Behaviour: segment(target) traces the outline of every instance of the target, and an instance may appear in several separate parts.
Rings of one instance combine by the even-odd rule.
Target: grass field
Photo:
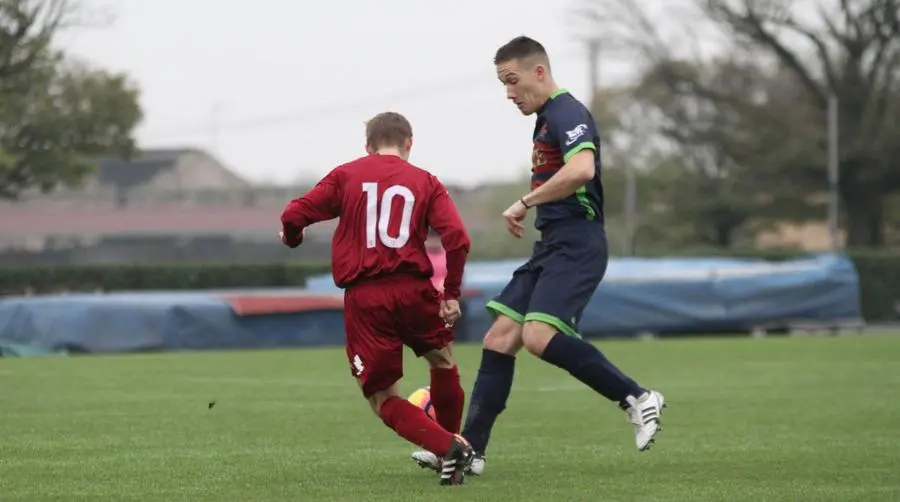
[[[723,339],[601,343],[608,356],[641,381],[664,392],[670,404],[657,445],[649,452],[637,453],[625,415],[559,370],[524,355],[520,358],[513,395],[495,433],[484,478],[469,477],[464,487],[439,487],[435,474],[420,469],[407,459],[412,449],[372,416],[350,376],[342,349],[0,360],[0,500],[307,501],[319,500],[352,501],[475,500],[482,501],[811,501],[900,500],[900,338],[899,334],[827,338]],[[479,347],[467,346],[458,350],[466,389],[470,390],[480,356]],[[409,358],[404,392],[427,383],[425,370]]]

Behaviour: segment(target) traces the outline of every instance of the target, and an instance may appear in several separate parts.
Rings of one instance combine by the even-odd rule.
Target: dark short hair
[[[495,52],[494,63],[496,65],[515,60],[530,58],[537,56],[543,59],[547,62],[549,61],[548,55],[543,45],[537,41],[527,36],[520,36],[511,40],[502,46]]]
[[[401,114],[394,112],[384,112],[378,114],[370,120],[366,122],[366,142],[368,147],[375,149],[387,147],[404,147],[407,141],[412,138],[412,128],[410,122]]]

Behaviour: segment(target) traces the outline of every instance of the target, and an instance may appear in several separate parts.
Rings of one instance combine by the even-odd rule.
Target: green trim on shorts
[[[551,326],[555,328],[565,335],[580,339],[583,337],[568,324],[557,317],[549,314],[537,312],[529,312],[524,318],[526,322],[531,321],[537,321]]]
[[[524,324],[526,317],[507,306],[494,300],[490,300],[484,307],[495,315],[502,315],[507,317],[519,324]]]

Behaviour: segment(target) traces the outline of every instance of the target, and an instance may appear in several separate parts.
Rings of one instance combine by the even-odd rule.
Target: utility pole
[[[839,205],[840,201],[839,178],[839,141],[838,108],[839,102],[837,96],[833,94],[829,97],[828,106],[828,155],[829,201],[829,230],[831,239],[832,251],[837,251],[840,247],[839,224]]]
[[[636,218],[637,193],[636,190],[636,178],[633,165],[628,165],[624,166],[625,172],[625,192],[624,208],[625,234],[623,254],[627,257],[634,256],[635,250]]]
[[[628,256],[633,256],[636,230],[636,207],[637,203],[636,178],[632,165],[624,166],[626,180],[623,213],[625,233],[623,243],[623,255]],[[588,56],[587,66],[589,70],[589,86],[592,103],[600,89],[600,68],[601,40],[595,36],[587,40]]]
[[[588,57],[587,66],[589,70],[589,83],[590,97],[591,103],[595,98],[595,96],[600,87],[599,78],[599,60],[601,48],[601,43],[599,39],[595,37],[588,39]]]

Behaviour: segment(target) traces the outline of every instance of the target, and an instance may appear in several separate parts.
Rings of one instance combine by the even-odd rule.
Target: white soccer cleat
[[[630,407],[626,410],[630,421],[634,426],[636,438],[636,445],[639,451],[646,451],[654,444],[656,434],[662,430],[661,423],[662,410],[666,407],[664,396],[656,391],[650,390],[639,397],[629,396],[626,399]]]
[[[411,458],[422,468],[427,468],[436,472],[440,472],[441,466],[440,458],[432,452],[425,450],[419,450],[412,453]]]
[[[469,465],[466,471],[467,475],[481,476],[483,474],[485,466],[485,459],[483,456],[476,454]]]
[[[441,472],[441,460],[438,456],[431,452],[426,450],[419,450],[412,453],[411,458],[422,468],[426,468],[436,472]],[[485,462],[484,456],[476,455],[469,466],[465,470],[466,475],[480,476],[484,472]]]

